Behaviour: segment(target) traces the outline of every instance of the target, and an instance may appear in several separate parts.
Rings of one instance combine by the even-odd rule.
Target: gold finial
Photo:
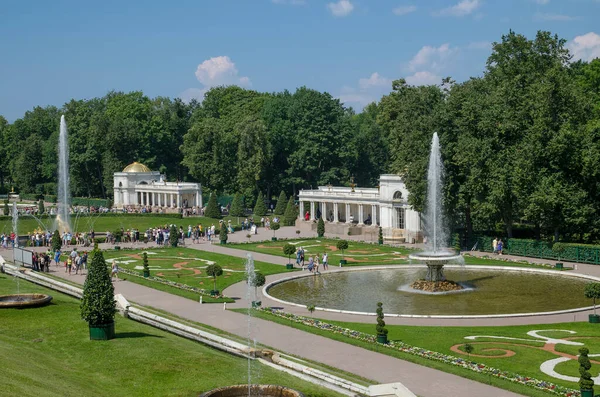
[[[350,181],[351,192],[355,192],[355,188],[356,184],[354,182],[354,178],[355,177],[351,176]]]
[[[12,195],[13,194],[15,193],[14,188],[14,186],[12,186],[11,191]]]

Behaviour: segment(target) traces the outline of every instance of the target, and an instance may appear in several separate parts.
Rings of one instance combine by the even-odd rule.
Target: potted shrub
[[[312,315],[316,308],[315,309],[315,305],[309,305],[308,304],[307,309],[310,313]]]
[[[339,240],[336,244],[336,248],[342,252],[342,258],[340,261],[340,267],[343,265],[347,264],[347,262],[344,258],[344,250],[348,248],[349,245],[347,240]]]
[[[589,315],[589,323],[600,323],[600,315],[596,315],[596,299],[600,299],[600,283],[590,283],[586,285],[584,292],[586,298],[592,298],[594,307],[594,313]]]
[[[58,230],[55,230],[52,236],[51,241],[52,250],[55,252],[57,252],[61,249],[62,245],[62,240],[60,234]]]
[[[591,363],[588,357],[589,352],[588,348],[583,347],[579,349],[580,355],[578,361],[580,365],[579,370],[580,376],[579,385],[581,393],[581,397],[593,397],[593,390],[594,382],[591,378],[591,375],[589,371],[591,367]]]
[[[385,328],[384,315],[382,307],[382,302],[378,302],[376,311],[377,315],[377,327],[376,325],[377,341],[378,343],[387,344],[388,342],[387,335],[389,331]]]
[[[148,277],[150,276],[150,270],[148,265],[148,261],[147,254],[145,251],[143,254],[143,276],[147,278]]]
[[[265,285],[266,279],[264,275],[260,272],[256,272],[249,278],[248,282],[251,286],[255,287],[255,295],[256,301],[252,301],[252,308],[256,308],[261,306],[261,302],[258,298],[258,287],[261,287]]]
[[[323,217],[320,217],[317,224],[317,234],[318,238],[322,238],[324,236],[325,230],[325,226],[324,222]]]
[[[272,238],[272,241],[277,241],[277,238],[275,236],[275,232],[280,229],[281,226],[280,223],[272,223],[271,228],[272,229],[274,234]]]
[[[379,245],[383,245],[384,239],[383,241],[383,236],[382,227],[379,227],[378,243]]]
[[[112,284],[105,260],[101,251],[96,246],[92,252],[92,257],[87,277],[84,284],[81,305],[81,317],[89,324],[90,340],[106,340],[113,339],[115,334],[114,325],[114,316],[116,312],[116,305],[114,299],[114,288]]]
[[[211,277],[213,277],[213,290],[210,291],[211,295],[216,296],[220,295],[219,294],[219,290],[216,289],[216,279],[217,277],[222,275],[223,273],[222,267],[216,264],[212,264],[208,266],[207,265],[206,271],[207,275]]]
[[[171,246],[171,247],[176,248],[178,244],[179,240],[179,233],[175,225],[173,225],[170,227],[169,234],[169,242]]]
[[[228,233],[227,226],[225,222],[222,222],[219,233],[220,244],[225,245],[227,244],[228,237]]]
[[[283,247],[283,251],[286,256],[287,254],[288,260],[288,264],[286,264],[286,269],[293,269],[293,265],[290,260],[290,256],[294,254],[296,251],[296,247],[291,244],[287,244]]]
[[[555,265],[555,269],[562,270],[563,268],[563,263],[559,262],[561,261],[561,257],[565,251],[566,247],[565,243],[556,242],[558,243],[554,243],[552,247],[552,251],[557,254],[557,260],[558,260]]]

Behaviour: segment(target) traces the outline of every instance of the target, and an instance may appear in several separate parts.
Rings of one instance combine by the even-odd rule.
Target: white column
[[[303,215],[304,207],[304,201],[299,201],[299,219],[303,220],[304,218],[304,213]]]
[[[172,192],[170,195],[169,193],[169,198],[170,202],[169,203],[169,207],[174,208],[174,196],[173,198],[174,194]]]
[[[363,204],[359,204],[359,208],[358,221],[360,225],[364,224],[364,208]]]
[[[182,206],[182,200],[181,195],[178,191],[177,196],[177,208],[181,208]]]
[[[199,191],[197,191],[195,196],[195,200],[196,204],[195,205],[196,207],[200,207],[200,201],[199,199],[200,195]]]
[[[350,204],[346,203],[348,204],[345,204],[346,208],[346,223],[350,223]]]
[[[315,203],[314,201],[310,201],[310,220],[315,220]]]
[[[372,205],[372,225],[375,226],[377,225],[377,221],[378,217],[377,212],[377,207],[376,205]]]
[[[162,195],[163,197],[163,201],[162,205],[165,207],[169,206],[167,204],[168,201],[167,198],[167,193],[163,193]]]
[[[336,202],[337,203],[333,203],[333,216],[334,216],[333,220],[335,223],[339,222],[338,215],[338,203]]]

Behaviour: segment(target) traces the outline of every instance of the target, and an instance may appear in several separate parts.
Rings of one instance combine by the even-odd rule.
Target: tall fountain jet
[[[59,156],[58,179],[58,200],[57,202],[58,210],[56,226],[60,233],[71,231],[70,218],[70,205],[71,201],[70,192],[69,159],[68,135],[67,126],[64,114],[63,116],[62,114],[60,123],[59,146],[58,150]]]

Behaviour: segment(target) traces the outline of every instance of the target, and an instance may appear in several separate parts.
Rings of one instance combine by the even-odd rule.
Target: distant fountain
[[[70,221],[70,205],[71,201],[70,192],[69,159],[68,134],[67,127],[64,115],[62,114],[60,124],[59,145],[58,150],[59,156],[58,179],[58,188],[57,213],[55,229],[59,230],[60,233],[72,231]]]
[[[424,262],[427,266],[427,274],[425,280],[420,280],[413,283],[412,288],[434,292],[441,291],[458,290],[464,288],[458,284],[446,280],[443,271],[443,266],[449,262],[462,260],[461,256],[447,248],[448,234],[444,219],[441,193],[443,180],[443,167],[438,134],[435,132],[432,139],[427,178],[427,204],[425,212],[425,221],[427,232],[426,251],[409,255],[409,259]]]
[[[13,232],[15,236],[14,247],[18,247],[19,240],[18,236],[18,217],[19,217],[17,205],[16,200],[14,203],[13,201],[12,218],[12,226]]]

